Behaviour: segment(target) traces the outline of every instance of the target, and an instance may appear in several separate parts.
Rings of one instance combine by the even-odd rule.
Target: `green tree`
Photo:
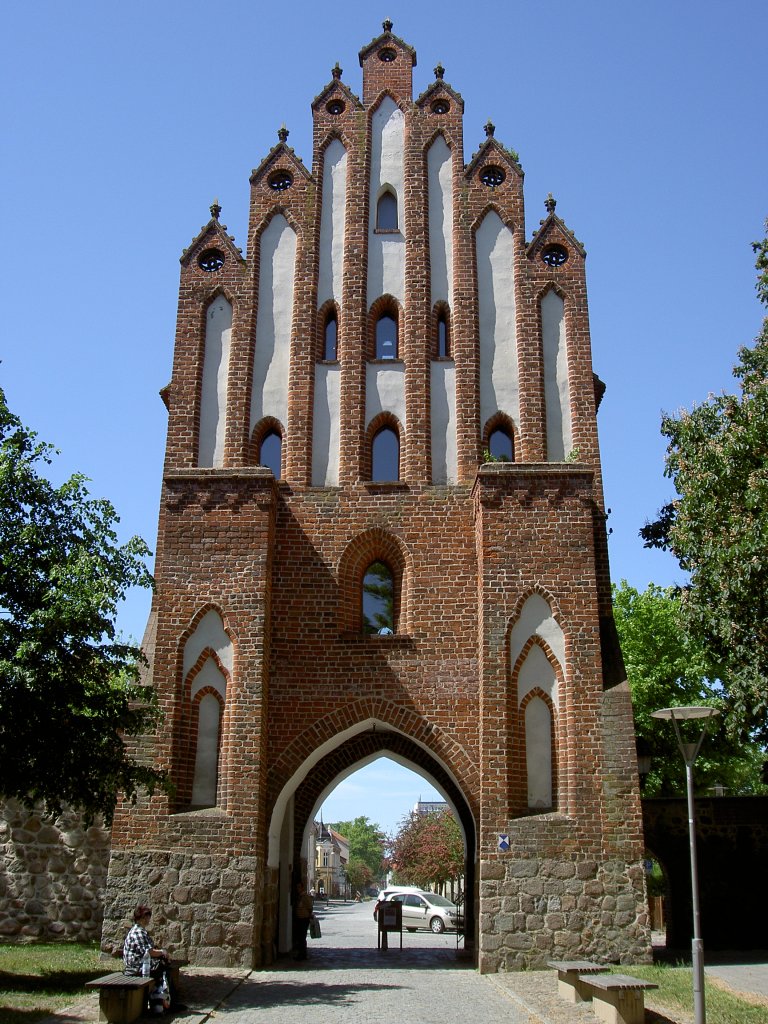
[[[149,552],[143,541],[135,537],[123,545],[118,544],[114,525],[119,521],[110,502],[89,498],[84,477],[76,474],[57,488],[43,474],[55,453],[9,411],[4,394],[0,389],[0,765],[0,796],[17,798],[28,805],[42,801],[50,813],[59,813],[63,803],[84,812],[88,819],[101,812],[109,822],[120,792],[131,798],[140,786],[150,789],[165,777],[131,758],[123,738],[148,730],[157,715],[151,689],[138,684],[141,649],[116,637],[115,620],[117,605],[129,587],[152,585],[143,557]]]
[[[691,577],[683,593],[682,607],[686,632],[707,649],[724,687],[728,727],[743,737],[752,734],[768,742],[768,509],[768,317],[753,348],[741,348],[734,375],[740,383],[740,393],[713,395],[692,410],[662,417],[662,433],[668,440],[664,473],[673,481],[678,497],[659,511],[657,520],[647,524],[641,532],[647,546],[669,549]],[[757,289],[761,301],[768,306],[768,238],[754,244],[759,274]]]
[[[660,588],[652,583],[642,593],[622,581],[613,591],[614,614],[632,695],[636,736],[644,743],[651,758],[651,770],[645,781],[643,791],[646,796],[676,796],[685,791],[685,768],[671,724],[651,718],[651,713],[661,708],[689,704],[723,707],[722,690],[713,673],[707,650],[700,642],[686,634],[679,588]],[[763,756],[758,744],[737,742],[723,727],[717,718],[710,728],[696,763],[696,785],[702,792],[718,783],[731,794],[762,792],[761,771]]]
[[[369,866],[364,862],[356,858],[350,858],[347,868],[347,877],[353,892],[357,892],[364,893],[374,880],[374,876]]]
[[[455,817],[449,809],[425,815],[410,814],[403,819],[400,828],[391,845],[391,861],[396,884],[412,884],[425,888],[432,887],[438,891],[448,882],[458,880],[464,873],[464,847],[461,829]]]
[[[349,841],[349,862],[358,861],[367,866],[373,879],[377,879],[381,877],[382,872],[385,838],[378,824],[370,822],[367,816],[358,816],[352,821],[339,821],[330,826]]]

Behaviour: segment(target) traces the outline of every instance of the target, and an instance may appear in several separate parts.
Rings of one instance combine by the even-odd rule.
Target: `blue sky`
[[[154,0],[121,4],[90,0],[6,4],[3,17],[5,44],[0,76],[0,180],[5,226],[0,381],[13,411],[63,452],[53,471],[59,478],[79,469],[91,479],[91,492],[115,503],[125,538],[137,532],[154,545],[166,420],[158,392],[170,379],[180,255],[208,218],[211,200],[218,196],[229,231],[245,247],[249,175],[277,140],[277,130],[284,121],[297,154],[311,167],[311,101],[323,88],[337,59],[350,89],[361,93],[358,51],[380,32],[384,16],[417,52],[414,94],[429,86],[438,60],[465,101],[465,161],[481,143],[489,116],[502,143],[517,150],[526,173],[527,237],[539,225],[548,191],[558,199],[557,211],[586,247],[594,368],[608,386],[599,415],[613,579],[668,584],[680,575],[670,557],[644,550],[636,532],[671,494],[664,477],[660,413],[688,406],[732,385],[737,346],[750,343],[761,325],[750,242],[761,236],[768,209],[768,144],[764,45],[768,32],[766,0],[650,0],[638,5],[606,0],[512,0],[496,5],[388,1],[381,9],[357,2],[267,4],[252,0]],[[128,601],[119,620],[124,631],[140,639],[149,599],[141,593]],[[426,791],[420,778],[392,822]]]

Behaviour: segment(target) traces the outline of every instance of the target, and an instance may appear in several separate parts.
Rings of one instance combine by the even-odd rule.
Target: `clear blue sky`
[[[353,92],[362,92],[358,50],[379,34],[384,16],[417,52],[414,92],[426,89],[440,60],[448,82],[465,97],[465,161],[484,140],[483,125],[490,116],[500,142],[518,151],[526,173],[527,237],[537,226],[548,191],[558,199],[557,211],[586,247],[594,368],[608,386],[599,417],[614,580],[667,584],[679,576],[671,558],[644,550],[636,532],[671,494],[663,470],[660,412],[689,405],[731,385],[737,346],[751,342],[761,325],[750,242],[761,236],[768,209],[768,146],[765,59],[768,17],[766,0],[652,0],[628,5],[611,0],[511,0],[493,5],[389,1],[381,8],[356,2],[272,4],[249,0],[108,3],[92,0],[15,2],[4,8],[0,179],[5,228],[0,381],[13,411],[62,451],[55,474],[86,473],[93,494],[113,500],[125,537],[137,532],[154,545],[166,419],[158,392],[170,379],[180,254],[209,218],[208,206],[218,196],[229,231],[245,247],[250,172],[270,150],[284,121],[297,154],[311,167],[311,100],[325,87],[337,59]],[[140,639],[149,603],[143,593],[128,602],[119,620],[124,631]],[[393,822],[424,790],[419,779]]]

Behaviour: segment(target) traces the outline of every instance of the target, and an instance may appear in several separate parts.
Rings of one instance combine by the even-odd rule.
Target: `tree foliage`
[[[360,859],[350,857],[347,869],[347,877],[353,891],[363,893],[371,884],[374,880],[374,876],[368,865]]]
[[[404,818],[397,834],[392,842],[390,858],[396,884],[410,884],[438,890],[447,882],[463,875],[465,867],[462,832],[458,822],[449,809],[424,815],[412,814]]]
[[[685,630],[708,651],[724,687],[729,728],[743,736],[751,733],[768,742],[768,317],[753,347],[740,348],[733,376],[739,381],[740,393],[712,395],[702,404],[662,419],[662,433],[668,440],[664,472],[674,483],[678,497],[660,510],[657,520],[647,524],[641,532],[647,546],[670,550],[691,577],[681,597]],[[768,238],[754,244],[760,274],[757,287],[761,301],[768,306]]]
[[[349,841],[349,865],[356,861],[366,865],[373,880],[381,877],[383,862],[385,838],[378,824],[370,822],[367,816],[358,816],[352,821],[339,821],[330,826]]]
[[[643,793],[647,796],[675,796],[685,792],[685,769],[672,724],[651,718],[651,713],[660,708],[690,704],[723,707],[722,689],[713,674],[707,650],[697,639],[689,637],[684,629],[680,593],[678,588],[661,588],[651,583],[643,593],[623,582],[613,589],[614,614],[632,695],[635,733],[651,756],[651,770],[644,783]],[[745,744],[735,740],[727,733],[718,718],[708,726],[708,733],[696,762],[696,785],[702,792],[717,784],[724,786],[729,794],[754,793],[763,791],[761,775],[762,752],[756,743]]]
[[[122,736],[144,732],[156,717],[151,690],[138,684],[141,649],[116,637],[115,612],[128,587],[152,585],[143,558],[149,550],[139,537],[120,546],[114,529],[118,519],[110,502],[89,498],[84,477],[77,474],[56,488],[43,474],[55,453],[9,411],[4,394],[0,389],[0,765],[0,796],[14,797],[29,805],[41,800],[50,813],[59,813],[64,802],[89,817],[101,812],[109,822],[119,793],[132,797],[139,787],[151,788],[164,777],[130,758]]]

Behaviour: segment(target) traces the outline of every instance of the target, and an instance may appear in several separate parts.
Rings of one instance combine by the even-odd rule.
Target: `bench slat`
[[[548,966],[560,972],[567,973],[593,973],[604,972],[608,970],[606,966],[597,964],[586,960],[562,961],[555,961],[553,960],[548,962]]]
[[[152,977],[132,976],[117,972],[106,976],[86,982],[86,988],[94,988],[98,989],[105,988],[142,988],[150,985],[154,983]]]
[[[658,984],[629,976],[618,974],[608,974],[604,975],[589,975],[581,976],[579,980],[590,986],[607,991],[624,990],[639,990],[658,989]]]

